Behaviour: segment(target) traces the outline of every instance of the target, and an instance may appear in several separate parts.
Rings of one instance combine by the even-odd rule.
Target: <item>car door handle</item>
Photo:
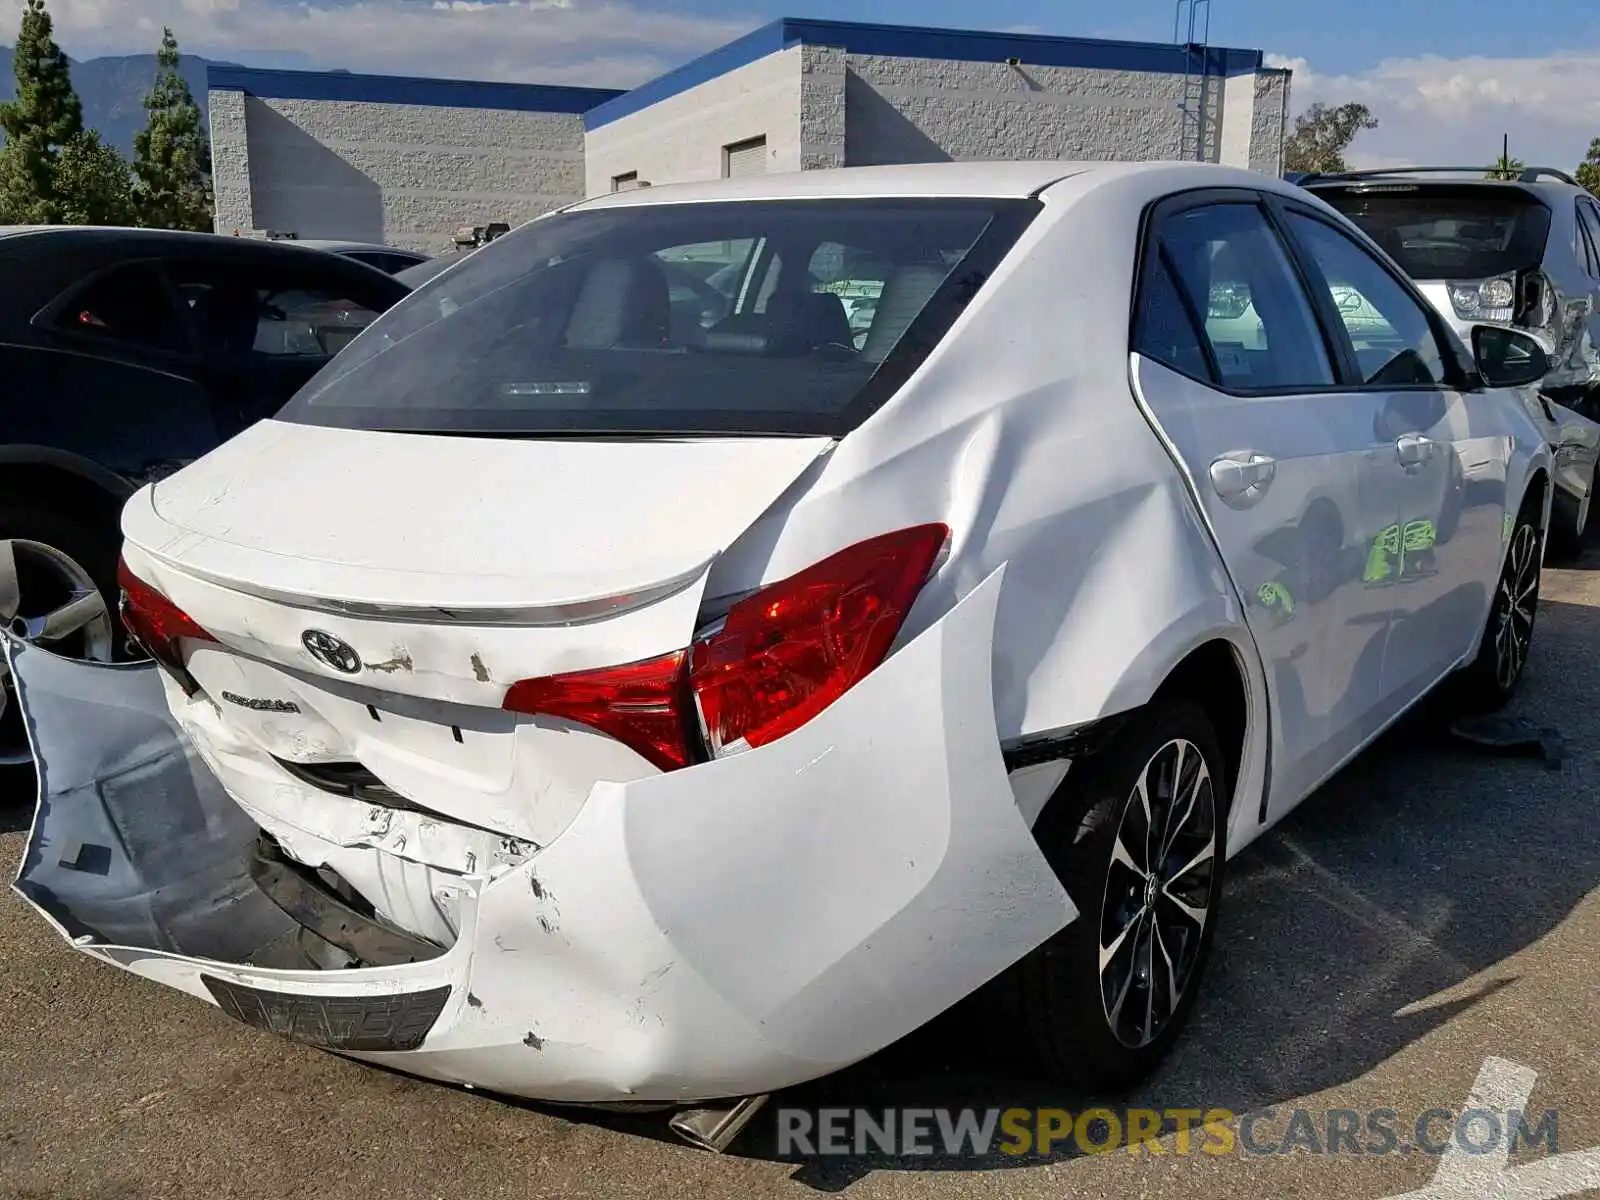
[[[1427,437],[1419,434],[1407,434],[1398,438],[1395,443],[1398,460],[1408,471],[1418,469],[1431,459],[1434,449],[1435,443]]]
[[[1210,479],[1217,494],[1226,500],[1245,498],[1254,500],[1265,491],[1275,476],[1276,461],[1268,456],[1246,451],[1224,456],[1212,462],[1209,471]]]

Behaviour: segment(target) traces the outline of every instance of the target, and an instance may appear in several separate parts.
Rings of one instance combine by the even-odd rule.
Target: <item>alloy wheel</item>
[[[50,649],[56,654],[102,662],[111,662],[115,644],[115,622],[90,574],[69,555],[44,543],[22,539],[0,540],[0,626],[15,638]],[[26,764],[31,757],[12,680],[0,654],[0,686],[5,692],[0,710],[0,766]]]
[[[1516,527],[1496,596],[1494,631],[1495,683],[1504,691],[1509,691],[1525,666],[1530,647],[1540,583],[1540,563],[1538,535],[1533,525],[1523,522]]]
[[[1113,1034],[1121,1044],[1137,1049],[1154,1042],[1173,1018],[1193,976],[1210,913],[1216,861],[1217,816],[1213,780],[1204,755],[1194,743],[1182,738],[1166,742],[1146,763],[1123,810],[1111,853],[1101,910],[1098,964],[1103,1011]]]

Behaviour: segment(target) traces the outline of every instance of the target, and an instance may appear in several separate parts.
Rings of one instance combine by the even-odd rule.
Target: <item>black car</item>
[[[382,271],[348,258],[288,243],[197,234],[125,229],[0,227],[0,622],[14,634],[66,654],[109,660],[127,651],[115,614],[120,507],[140,486],[171,472],[272,413],[368,323],[411,290]],[[0,765],[28,761],[18,706],[7,701],[8,679],[0,679]]]
[[[296,240],[298,245],[337,254],[375,267],[389,274],[394,274],[430,261],[430,256],[419,252],[377,244],[331,240],[316,240],[304,241]]]

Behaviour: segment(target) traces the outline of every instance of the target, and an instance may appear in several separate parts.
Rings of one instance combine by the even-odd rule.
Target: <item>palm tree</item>
[[[1512,158],[1509,154],[1509,137],[1505,134],[1501,157],[1487,170],[1486,179],[1511,181],[1517,179],[1524,172],[1525,164],[1520,160]]]

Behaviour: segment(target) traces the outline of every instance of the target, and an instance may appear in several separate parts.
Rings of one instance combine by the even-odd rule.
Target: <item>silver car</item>
[[[1600,456],[1600,340],[1600,202],[1562,171],[1531,167],[1514,180],[1484,180],[1481,169],[1430,167],[1305,176],[1294,179],[1360,225],[1418,284],[1424,295],[1464,339],[1472,325],[1486,322],[1509,325],[1539,336],[1549,347],[1552,369],[1536,393],[1530,392],[1525,400],[1557,455],[1557,489],[1550,537],[1557,550],[1576,551],[1585,536]]]

